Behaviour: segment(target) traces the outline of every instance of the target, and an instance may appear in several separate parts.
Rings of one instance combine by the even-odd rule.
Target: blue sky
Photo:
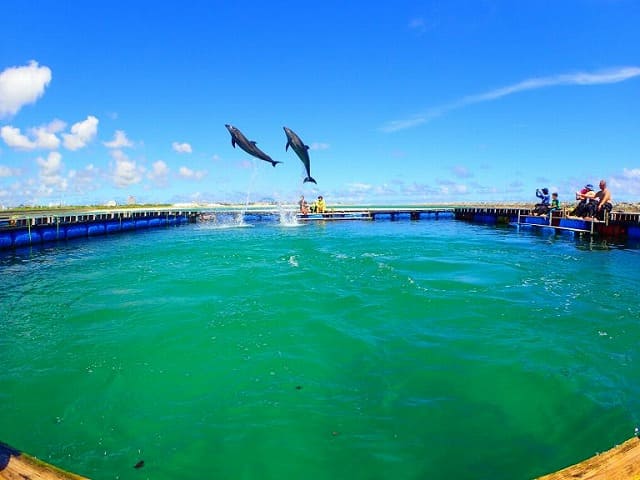
[[[546,186],[560,193],[560,200],[573,201],[573,191],[606,178],[616,201],[640,201],[640,2],[635,0],[338,2],[333,0],[301,2],[155,2],[147,1],[71,2],[25,0],[3,3],[0,30],[0,205],[125,203],[130,196],[140,202],[295,202],[301,193],[310,198],[322,193],[330,203],[399,203],[535,201],[535,188]],[[225,123],[233,124],[281,165],[274,167],[232,147]],[[286,143],[283,125],[293,129],[310,148],[311,172],[318,184],[302,183],[305,167]]]

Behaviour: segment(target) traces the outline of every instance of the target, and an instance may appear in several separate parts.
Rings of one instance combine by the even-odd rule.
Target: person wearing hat
[[[325,213],[326,207],[326,205],[322,195],[320,195],[317,200],[316,203],[316,209],[317,213]]]
[[[592,184],[587,184],[584,188],[576,192],[576,200],[581,200],[588,199],[596,197],[595,196],[594,188]]]
[[[582,217],[587,216],[589,213],[590,208],[589,207],[591,202],[595,197],[594,188],[592,184],[587,184],[584,188],[576,192],[576,198],[579,202],[576,206],[570,213],[570,215]]]

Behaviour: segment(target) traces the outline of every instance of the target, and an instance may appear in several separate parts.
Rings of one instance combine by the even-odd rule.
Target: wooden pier
[[[640,479],[640,439],[633,437],[620,445],[616,446],[605,452],[596,455],[581,462],[558,471],[538,478],[537,480],[568,480],[572,479],[593,480],[636,480]]]
[[[88,480],[87,478],[63,470],[0,442],[0,480]]]

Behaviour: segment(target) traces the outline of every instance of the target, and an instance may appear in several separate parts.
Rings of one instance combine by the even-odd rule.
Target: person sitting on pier
[[[612,209],[611,194],[607,187],[606,182],[603,178],[599,183],[600,190],[595,194],[595,198],[598,202],[593,206],[598,205],[594,208],[593,217],[603,221],[605,216],[605,212],[610,213]]]
[[[558,193],[554,192],[553,194],[552,192],[552,198],[550,208],[551,211],[557,211],[561,209],[560,204],[558,197]]]
[[[581,217],[590,216],[589,213],[593,214],[593,201],[595,197],[594,189],[592,184],[587,184],[584,188],[576,192],[576,198],[579,202],[576,206],[570,213],[571,216],[576,216]]]
[[[536,197],[540,198],[541,202],[536,204],[533,213],[535,215],[543,215],[549,212],[549,208],[550,202],[549,195],[549,191],[546,187],[541,190],[539,189],[536,190]]]
[[[316,204],[316,209],[317,213],[325,213],[326,209],[326,205],[322,195],[319,195]]]

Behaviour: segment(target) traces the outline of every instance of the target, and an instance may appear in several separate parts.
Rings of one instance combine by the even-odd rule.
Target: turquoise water
[[[200,224],[76,241],[44,249],[5,253],[0,259],[2,284],[0,310],[0,440],[64,468],[97,479],[426,479],[526,479],[561,468],[626,440],[640,422],[640,367],[638,363],[640,252],[559,236],[445,220],[412,222],[353,222],[289,226],[266,222],[239,228]]]

